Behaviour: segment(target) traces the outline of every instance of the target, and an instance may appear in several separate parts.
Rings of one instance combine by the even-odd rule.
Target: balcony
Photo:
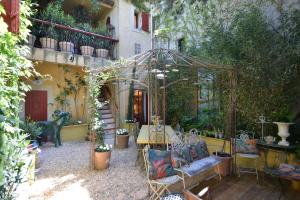
[[[105,34],[100,34],[88,31],[85,27],[81,29],[38,19],[33,18],[32,21],[33,25],[32,30],[33,35],[30,35],[28,41],[28,45],[32,48],[31,55],[26,55],[31,59],[51,62],[55,62],[61,64],[68,64],[82,66],[86,66],[94,64],[103,65],[104,60],[113,60],[117,59],[116,48],[115,48],[118,41],[114,36],[115,31],[113,26],[109,26],[105,31]],[[38,31],[34,29],[40,29]]]

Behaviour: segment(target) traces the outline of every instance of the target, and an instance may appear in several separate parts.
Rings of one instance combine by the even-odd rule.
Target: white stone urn
[[[73,52],[74,50],[74,44],[71,42],[64,41],[60,41],[59,44],[60,50],[64,52]]]
[[[94,51],[94,48],[90,46],[80,46],[81,54],[87,56],[92,56]]]
[[[290,135],[289,130],[289,126],[293,124],[294,123],[278,122],[274,122],[272,123],[277,124],[278,128],[278,136],[282,137],[281,138],[281,141],[278,142],[278,145],[287,146],[289,146],[289,142],[287,141],[286,140],[289,135]]]
[[[41,38],[40,39],[40,43],[41,41],[42,48],[51,49],[52,49],[56,50],[57,48],[57,40],[51,38],[43,37]]]
[[[97,57],[106,58],[108,58],[108,52],[110,52],[106,49],[96,49],[96,53]]]

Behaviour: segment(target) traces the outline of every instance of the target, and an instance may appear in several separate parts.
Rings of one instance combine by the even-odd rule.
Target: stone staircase
[[[103,126],[105,135],[104,139],[106,144],[114,144],[114,134],[116,130],[115,124],[115,120],[111,112],[109,104],[107,104],[101,108],[101,120],[103,120],[104,124]]]

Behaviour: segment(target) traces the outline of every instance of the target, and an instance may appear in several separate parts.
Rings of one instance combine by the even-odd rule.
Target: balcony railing
[[[33,33],[39,33],[34,35],[36,37],[35,40],[31,40],[31,42],[34,47],[52,49],[58,51],[68,52],[79,55],[92,56],[97,57],[101,57],[113,60],[117,58],[116,51],[116,43],[120,40],[114,38],[115,34],[115,28],[110,25],[107,28],[107,34],[103,35],[79,29],[64,25],[38,19],[32,18],[33,25],[33,29],[38,27],[40,31],[32,30]],[[44,26],[44,29],[39,28]]]

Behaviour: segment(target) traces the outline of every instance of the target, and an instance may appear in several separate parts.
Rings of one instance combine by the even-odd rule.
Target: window
[[[139,29],[140,25],[140,18],[139,20],[140,16],[139,14],[135,9],[134,14],[134,27],[135,29]]]
[[[141,44],[135,43],[135,54],[140,54],[141,52]]]

